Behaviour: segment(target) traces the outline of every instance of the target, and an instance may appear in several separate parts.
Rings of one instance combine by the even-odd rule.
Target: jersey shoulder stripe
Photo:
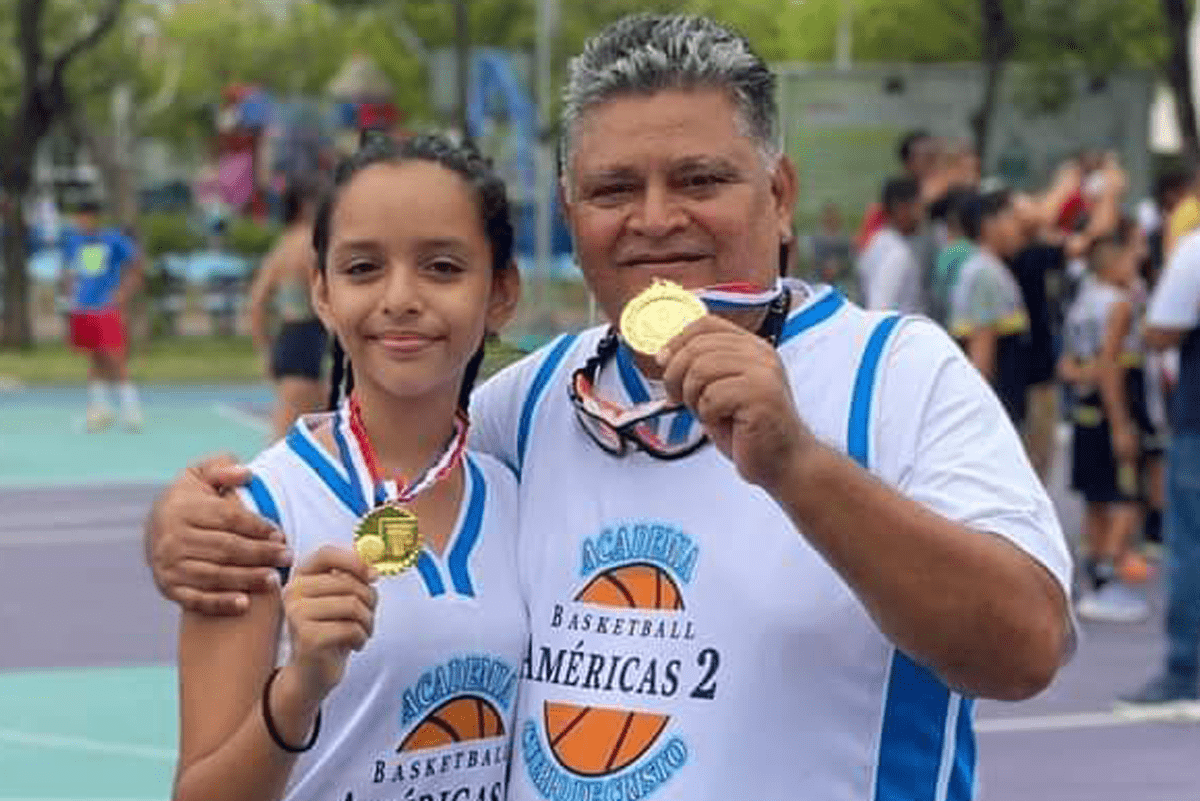
[[[521,472],[536,409],[551,380],[567,353],[578,337],[578,334],[564,334],[551,346],[536,373],[524,400],[520,415],[518,433],[518,458],[517,473]]]
[[[835,290],[830,288],[813,303],[792,316],[785,323],[779,341],[781,346],[808,330],[828,320],[846,304],[845,298]]]
[[[484,475],[470,455],[465,460],[468,483],[468,501],[464,521],[452,547],[447,561],[452,585],[459,594],[471,597],[475,595],[468,567],[468,560],[479,538],[487,495],[487,487]]]
[[[885,693],[872,798],[876,801],[905,801],[916,798],[938,801],[967,801],[973,796],[974,736],[971,721],[972,705],[950,690],[933,673],[898,650],[893,650],[885,684]],[[861,467],[870,468],[872,408],[879,367],[892,335],[904,318],[893,314],[877,322],[865,344],[855,380],[848,420],[847,452]]]

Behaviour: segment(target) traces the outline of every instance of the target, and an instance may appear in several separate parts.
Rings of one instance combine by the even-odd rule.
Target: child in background
[[[1118,565],[1127,554],[1141,514],[1138,502],[1139,467],[1155,435],[1146,410],[1142,360],[1146,351],[1141,338],[1141,309],[1144,299],[1137,273],[1145,242],[1133,221],[1121,220],[1115,233],[1096,240],[1089,251],[1089,270],[1067,315],[1063,356],[1059,364],[1059,376],[1074,388],[1072,467],[1072,485],[1085,499],[1084,537],[1086,589],[1078,604],[1079,615],[1086,619],[1111,622],[1141,622],[1151,614],[1148,603],[1118,574]]]
[[[89,398],[86,421],[89,432],[109,427],[113,419],[110,403],[110,390],[117,390],[125,427],[137,431],[143,423],[136,389],[129,377],[126,326],[129,303],[142,284],[142,262],[140,252],[132,240],[117,229],[100,227],[101,204],[88,199],[78,206],[75,220],[77,229],[63,237],[64,288],[71,299],[70,336],[73,345],[89,355]]]

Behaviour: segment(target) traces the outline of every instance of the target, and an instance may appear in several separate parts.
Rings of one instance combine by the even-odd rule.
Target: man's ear
[[[781,241],[790,241],[793,234],[793,219],[798,196],[798,179],[795,166],[791,159],[785,154],[778,159],[771,175],[771,189],[775,204],[775,209]]]

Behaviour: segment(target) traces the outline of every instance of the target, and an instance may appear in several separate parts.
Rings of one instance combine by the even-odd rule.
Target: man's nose
[[[683,227],[686,223],[686,218],[677,197],[664,183],[652,181],[648,183],[631,221],[635,230],[647,236],[658,237],[668,234]]]

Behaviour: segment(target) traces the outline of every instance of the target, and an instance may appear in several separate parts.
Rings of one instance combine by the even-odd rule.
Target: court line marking
[[[221,417],[249,428],[257,433],[265,435],[272,433],[270,423],[256,416],[246,412],[228,403],[222,402],[213,403],[213,410]]]
[[[1166,723],[1187,724],[1200,724],[1200,705],[1194,709],[1172,709],[1067,713],[1036,716],[977,720],[975,724],[976,731],[980,733],[1027,732],[1040,731],[1064,731],[1068,730]]]
[[[0,743],[5,742],[21,745],[62,750],[84,751],[139,758],[173,763],[177,757],[177,750],[134,744],[115,743],[80,737],[35,733],[0,728]]]

